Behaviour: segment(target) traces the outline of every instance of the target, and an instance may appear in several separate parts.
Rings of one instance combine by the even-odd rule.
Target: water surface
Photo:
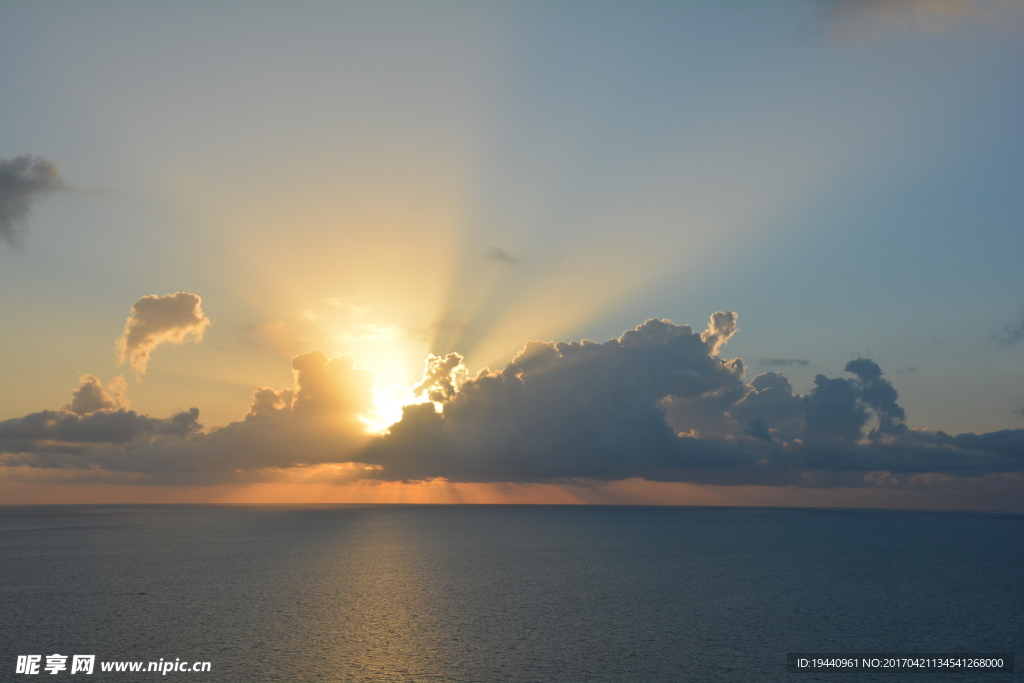
[[[1024,516],[974,513],[729,508],[526,506],[0,506],[0,665],[4,680],[33,679],[12,674],[17,654],[97,654],[97,660],[210,660],[212,673],[94,674],[92,680],[325,681],[731,681],[1022,680],[1017,674],[787,674],[786,652],[1024,652]],[[87,680],[64,672],[45,680]]]

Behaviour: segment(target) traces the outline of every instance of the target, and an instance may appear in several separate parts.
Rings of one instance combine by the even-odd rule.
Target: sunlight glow
[[[403,388],[399,385],[394,383],[385,387],[372,389],[373,401],[371,412],[360,416],[360,420],[366,427],[368,433],[375,434],[381,434],[387,431],[390,426],[402,418],[402,410],[405,405],[417,402],[412,393],[412,387]]]

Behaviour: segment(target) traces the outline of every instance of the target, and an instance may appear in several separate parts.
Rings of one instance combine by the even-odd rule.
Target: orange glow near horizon
[[[147,486],[131,484],[82,484],[56,483],[39,478],[16,480],[9,477],[0,478],[0,498],[8,505],[47,504],[228,504],[261,505],[416,504],[678,505],[687,506],[948,509],[979,509],[968,501],[960,502],[936,492],[873,488],[812,489],[789,486],[716,486],[631,479],[586,485],[503,483],[453,483],[441,479],[422,482],[394,482],[361,480],[344,483],[304,483],[300,481],[238,485],[179,487]]]

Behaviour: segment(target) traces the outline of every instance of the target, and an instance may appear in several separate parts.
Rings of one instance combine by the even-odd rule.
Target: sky
[[[0,498],[5,503],[150,502],[476,502],[770,505],[1024,510],[1024,70],[1024,3],[1017,0],[804,0],[767,3],[471,2],[0,2]]]

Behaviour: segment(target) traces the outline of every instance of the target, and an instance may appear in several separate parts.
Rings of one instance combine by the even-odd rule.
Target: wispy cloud
[[[486,251],[485,256],[487,260],[508,265],[512,265],[518,263],[519,260],[509,254],[503,249],[496,246],[492,246]]]
[[[283,321],[271,321],[273,322],[248,326],[243,329],[247,332],[256,334],[255,339],[251,336],[245,340],[247,344],[257,346],[267,345],[276,353],[289,357],[295,355],[305,343],[304,339],[298,335]]]
[[[1000,330],[995,336],[999,343],[1003,345],[1014,344],[1024,340],[1024,307],[1022,307],[1018,319],[1011,323],[1004,324]]]
[[[806,360],[798,359],[768,358],[763,358],[756,361],[760,364],[767,367],[790,367],[794,366],[803,367],[807,367],[811,365],[810,361]]]

